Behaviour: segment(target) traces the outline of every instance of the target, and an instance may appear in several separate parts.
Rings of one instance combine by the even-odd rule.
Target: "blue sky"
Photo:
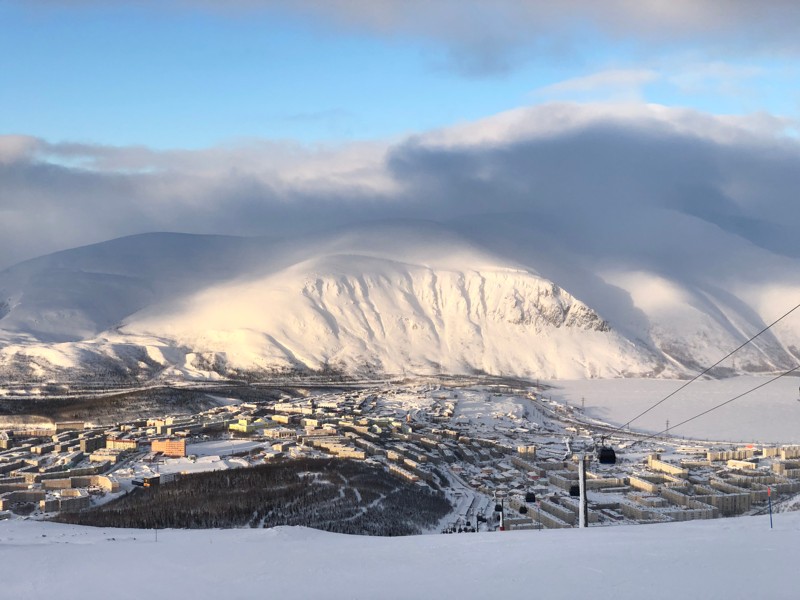
[[[418,27],[391,12],[378,24],[352,16],[357,8],[345,7],[337,14],[296,11],[254,1],[235,11],[211,11],[202,3],[103,3],[50,0],[43,2],[0,2],[0,132],[36,136],[55,143],[64,141],[113,145],[143,145],[153,148],[201,148],[243,138],[291,140],[307,143],[393,138],[489,116],[516,107],[558,100],[586,102],[645,102],[688,107],[715,114],[766,112],[795,119],[800,111],[797,61],[793,49],[776,51],[756,42],[738,46],[735,24],[706,44],[694,31],[670,41],[636,31],[637,21],[621,33],[603,24],[560,18],[549,33],[532,25],[529,37],[523,25],[506,37],[494,29],[485,36],[479,22],[468,23],[455,32],[446,29],[447,18]],[[489,62],[488,68],[463,68],[462,59]],[[479,55],[491,45],[493,54],[488,61]]]
[[[656,206],[712,221],[754,242],[795,257],[794,231],[778,236],[775,231],[800,219],[796,197],[800,174],[800,2],[789,0],[559,0],[113,0],[0,0],[0,269],[34,256],[126,235],[156,231],[242,235],[282,235],[377,219],[471,219],[484,214],[587,215],[633,222],[636,207]],[[584,239],[577,219],[573,239]],[[631,229],[648,231],[644,220]]]

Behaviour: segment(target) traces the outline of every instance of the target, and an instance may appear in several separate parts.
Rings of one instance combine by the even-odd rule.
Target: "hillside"
[[[0,372],[7,380],[111,378],[134,382],[154,379],[265,376],[272,373],[329,371],[360,375],[415,373],[484,373],[549,378],[681,376],[716,360],[793,305],[795,289],[785,283],[797,270],[795,264],[735,237],[703,228],[697,235],[715,235],[714,244],[736,258],[740,266],[760,264],[757,276],[739,276],[719,257],[697,254],[701,263],[679,270],[673,254],[609,260],[618,239],[599,252],[557,241],[552,231],[531,235],[537,226],[503,216],[485,220],[481,228],[465,223],[438,224],[426,221],[385,221],[292,238],[247,238],[169,234],[139,235],[62,252],[23,263],[0,273]],[[761,373],[785,369],[798,354],[800,333],[795,319],[759,338],[719,372]],[[697,239],[684,237],[678,247],[684,254]]]
[[[153,598],[251,598],[266,594],[284,598],[489,598],[521,599],[542,596],[557,599],[601,596],[629,600],[645,597],[662,600],[680,597],[717,598],[771,598],[782,600],[796,597],[794,574],[785,561],[800,552],[800,513],[777,514],[771,531],[768,516],[645,526],[376,538],[327,533],[303,528],[208,530],[170,530],[154,531],[80,527],[20,520],[0,523],[0,559],[4,567],[4,592],[9,597],[35,599],[52,598],[52,582],[57,582],[61,599],[83,598],[88,585],[112,591],[116,599],[141,598],[144,589]],[[44,567],[48,578],[40,577]]]

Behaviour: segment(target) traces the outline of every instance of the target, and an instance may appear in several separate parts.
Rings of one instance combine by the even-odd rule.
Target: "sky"
[[[628,16],[629,24],[611,24],[584,2],[565,2],[560,12],[545,10],[543,2],[464,3],[454,2],[425,3],[382,0],[369,3],[374,16],[358,14],[360,2],[339,0],[327,3],[261,1],[216,3],[125,1],[111,3],[61,0],[0,2],[0,54],[4,57],[0,78],[0,131],[33,135],[55,142],[68,141],[161,148],[200,148],[240,138],[288,139],[308,143],[393,137],[468,121],[520,106],[555,100],[602,101],[637,100],[727,114],[760,111],[796,116],[800,107],[796,42],[791,35],[800,15],[787,4],[790,22],[774,24],[759,14],[724,17],[739,2],[651,2],[653,14],[643,16],[619,1],[608,4]],[[657,14],[671,4],[698,7],[670,17]],[[764,30],[747,40],[760,19]]]
[[[681,136],[726,175],[709,168],[693,188],[712,187],[717,208],[727,202],[729,217],[739,217],[743,201],[770,171],[787,178],[773,181],[768,202],[787,195],[779,183],[794,183],[800,103],[799,5],[789,1],[755,3],[743,0],[568,0],[564,2],[452,0],[231,0],[116,0],[0,0],[0,268],[44,253],[124,235],[164,229],[201,233],[266,234],[281,226],[356,215],[436,218],[472,214],[507,201],[505,181],[489,177],[470,201],[451,202],[461,191],[445,157],[455,149],[488,169],[499,153],[529,152],[532,144],[572,144],[589,130],[609,141],[636,140],[631,146],[658,156]],[[676,195],[674,172],[650,160],[638,186]],[[544,177],[550,203],[564,200],[566,172],[552,164]],[[726,156],[760,150],[758,174],[742,175]],[[507,209],[524,210],[526,200],[514,197]],[[592,202],[585,190],[576,202]]]

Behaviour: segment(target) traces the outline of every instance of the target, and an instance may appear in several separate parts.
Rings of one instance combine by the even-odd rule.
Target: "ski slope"
[[[795,575],[792,565],[800,550],[800,513],[776,514],[774,530],[769,528],[769,516],[724,519],[683,523],[602,528],[381,538],[340,535],[302,528],[279,527],[267,530],[170,530],[154,531],[99,529],[19,520],[0,522],[0,562],[3,574],[2,595],[7,598],[78,600],[99,589],[121,600],[142,598],[245,599],[253,598],[400,599],[415,598],[503,599],[607,597],[620,600],[692,598],[725,599],[766,598],[785,600],[797,598]]]

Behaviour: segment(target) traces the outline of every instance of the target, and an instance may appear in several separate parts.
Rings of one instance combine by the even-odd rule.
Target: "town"
[[[81,421],[64,421],[0,431],[0,518],[46,518],[56,513],[81,511],[139,488],[166,484],[182,476],[202,471],[248,467],[279,459],[323,456],[375,464],[409,484],[446,491],[454,510],[439,526],[441,533],[573,527],[579,524],[578,474],[581,459],[589,460],[585,480],[588,500],[588,522],[591,526],[709,519],[762,512],[769,501],[779,502],[800,493],[800,446],[736,444],[647,435],[615,428],[586,416],[580,408],[552,400],[544,386],[466,380],[462,382],[367,385],[305,391],[262,400],[217,397],[218,406],[193,414],[150,417],[104,426]]]

